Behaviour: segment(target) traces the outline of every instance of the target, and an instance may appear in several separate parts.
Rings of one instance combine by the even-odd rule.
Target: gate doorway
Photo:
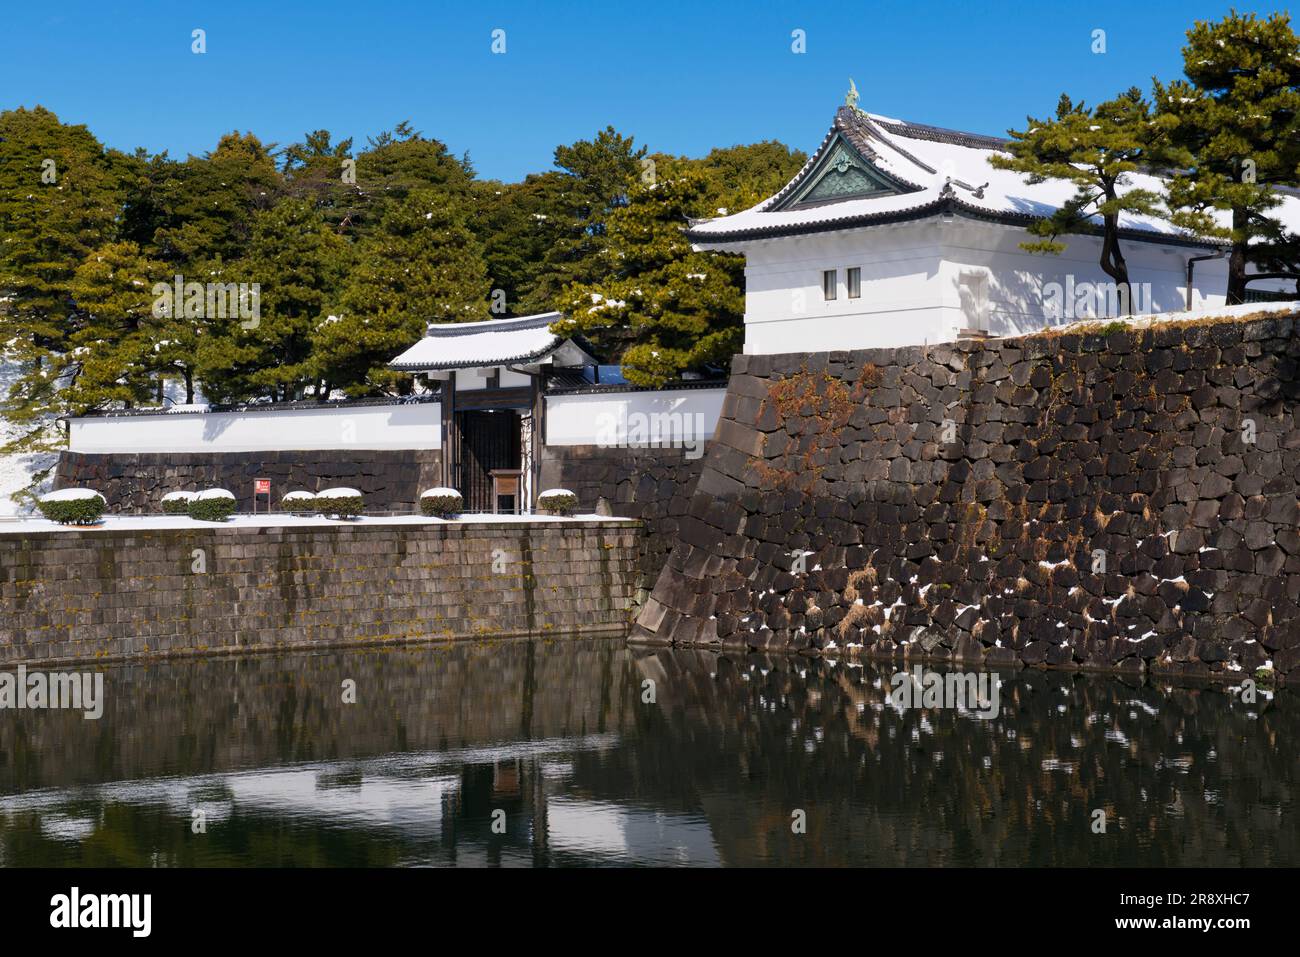
[[[464,507],[469,511],[494,511],[496,504],[493,500],[491,471],[495,469],[520,469],[522,462],[520,416],[512,410],[494,411],[473,410],[455,412],[455,431],[459,446],[456,467],[455,485],[463,497]]]

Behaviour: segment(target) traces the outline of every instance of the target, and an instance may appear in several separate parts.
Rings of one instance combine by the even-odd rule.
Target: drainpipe
[[[1195,262],[1223,259],[1227,255],[1228,250],[1222,249],[1215,253],[1190,257],[1186,260],[1186,283],[1185,310],[1190,311],[1193,307],[1193,279]]]

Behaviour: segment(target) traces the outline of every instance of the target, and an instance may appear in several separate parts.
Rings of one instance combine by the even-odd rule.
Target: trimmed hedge
[[[463,508],[463,498],[456,490],[448,488],[434,488],[423,493],[419,502],[421,512],[424,516],[447,518],[460,513]]]
[[[361,514],[364,508],[363,498],[360,492],[347,488],[334,488],[323,490],[315,495],[314,511],[325,516],[332,516],[344,519],[357,517]]]
[[[538,507],[545,512],[556,515],[568,515],[575,509],[578,503],[577,495],[566,489],[545,490],[538,498]]]
[[[167,515],[183,515],[188,514],[189,503],[193,498],[195,493],[187,491],[174,491],[164,495],[161,502],[162,510]]]
[[[56,491],[37,500],[37,507],[45,518],[62,524],[89,525],[97,523],[102,517],[106,504],[104,497],[98,493],[89,494],[65,495]],[[70,490],[63,492],[82,492],[90,490]]]
[[[299,490],[287,493],[282,499],[281,506],[283,511],[297,515],[314,514],[318,511],[316,495],[308,491]]]
[[[189,501],[187,511],[191,518],[199,521],[224,522],[234,513],[236,506],[236,501],[233,495],[226,493],[226,495],[214,494],[225,490],[211,490],[198,494]]]

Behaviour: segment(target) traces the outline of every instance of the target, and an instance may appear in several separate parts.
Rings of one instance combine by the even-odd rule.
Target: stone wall
[[[56,471],[55,487],[86,486],[105,494],[110,512],[137,513],[161,512],[160,498],[168,491],[223,487],[237,495],[239,511],[252,510],[253,478],[269,478],[272,483],[272,503],[277,505],[284,493],[298,488],[313,491],[340,485],[362,490],[370,510],[412,511],[421,492],[440,483],[440,450],[322,450],[318,451],[269,451],[214,453],[158,453],[108,454],[62,451]]]
[[[110,512],[136,514],[161,512],[161,498],[167,491],[222,487],[237,494],[239,511],[251,511],[253,478],[271,479],[273,505],[288,491],[303,488],[313,491],[342,484],[363,491],[369,511],[413,511],[421,491],[441,484],[439,450],[383,451],[336,451],[326,450],[221,453],[163,453],[103,454],[63,451],[57,466],[55,487],[88,486],[105,494]],[[594,511],[599,498],[606,498],[616,516],[643,519],[645,528],[639,585],[647,593],[673,547],[703,461],[680,448],[636,448],[584,446],[544,447],[540,465],[540,489],[566,487],[577,493],[582,511]]]
[[[607,448],[594,446],[553,446],[545,448],[540,467],[541,490],[558,487],[567,488],[577,494],[582,511],[594,510],[601,496],[609,502],[615,515],[640,519],[644,524],[641,561],[641,583],[646,593],[655,582],[678,538],[681,520],[686,514],[692,491],[703,467],[703,455],[692,456],[683,448]]]
[[[635,597],[639,530],[635,522],[611,520],[520,523],[388,523],[295,527],[197,527],[190,529],[52,531],[27,534],[0,534],[0,663],[55,661],[326,646],[428,639],[626,633]]]
[[[1273,317],[1113,329],[891,350],[735,358],[724,412],[673,553],[634,629],[633,641],[810,652],[850,645],[871,656],[1207,676],[1252,673],[1269,661],[1281,676],[1300,663],[1300,372],[1295,317]]]

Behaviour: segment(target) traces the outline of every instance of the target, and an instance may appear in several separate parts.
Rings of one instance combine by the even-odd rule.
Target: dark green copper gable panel
[[[898,188],[882,173],[861,157],[859,153],[841,137],[837,136],[824,158],[803,184],[775,209],[782,209],[899,192]]]

